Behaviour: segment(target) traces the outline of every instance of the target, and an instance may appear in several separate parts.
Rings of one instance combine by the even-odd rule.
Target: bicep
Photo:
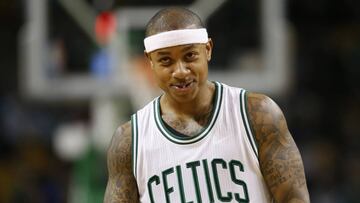
[[[299,151],[288,129],[285,118],[279,107],[269,98],[263,95],[255,94],[250,94],[248,98],[249,106],[249,115],[259,147],[259,156],[260,166],[266,183],[277,202],[289,202],[293,201],[308,202],[308,195],[303,165]]]
[[[306,196],[305,192],[306,188],[305,176],[304,172],[303,165],[300,154],[297,147],[295,143],[291,137],[290,133],[286,133],[279,136],[278,134],[279,138],[274,138],[273,140],[269,140],[267,144],[260,149],[259,159],[261,163],[261,169],[264,176],[266,182],[270,190],[276,199],[280,202],[289,202],[293,199],[303,200]]]
[[[130,122],[118,128],[111,141],[110,146],[107,153],[107,163],[109,176],[104,199],[104,202],[117,202],[121,203],[130,202],[138,202],[138,194],[136,182],[132,172],[131,161],[131,133]]]

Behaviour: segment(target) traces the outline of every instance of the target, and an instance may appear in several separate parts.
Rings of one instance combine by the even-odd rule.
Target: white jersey
[[[215,82],[216,87],[214,101],[214,108],[207,126],[195,136],[188,137],[180,136],[172,129],[165,125],[160,114],[160,96],[132,116],[133,152],[133,170],[137,183],[141,203],[153,202],[158,203],[219,202],[251,202],[256,203],[271,202],[271,198],[259,167],[257,146],[250,128],[246,110],[246,95],[244,89],[231,87],[221,83]]]

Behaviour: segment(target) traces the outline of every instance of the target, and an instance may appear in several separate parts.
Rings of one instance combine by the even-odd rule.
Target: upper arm
[[[128,122],[117,129],[111,141],[107,154],[108,180],[104,200],[105,203],[111,203],[115,202],[128,203],[138,202],[138,192],[136,184],[136,181],[132,172],[131,144],[132,142],[131,137],[131,124],[132,123]]]
[[[258,143],[259,157],[260,166],[266,183],[270,191],[277,202],[309,202],[309,195],[307,189],[303,165],[299,151],[288,129],[285,118],[282,112],[275,102],[268,97],[264,95],[253,93],[248,93],[248,108],[249,118],[252,125],[255,136]]]

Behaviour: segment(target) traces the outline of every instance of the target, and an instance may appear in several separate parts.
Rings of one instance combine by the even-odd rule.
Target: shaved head
[[[163,9],[158,12],[151,18],[146,27],[146,37],[167,31],[183,29],[189,28],[193,29],[200,28],[204,28],[203,24],[199,16],[193,12],[187,9],[179,7],[173,7],[169,8]]]

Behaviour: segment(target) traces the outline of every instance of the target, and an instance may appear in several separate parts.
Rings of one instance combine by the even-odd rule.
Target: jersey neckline
[[[160,96],[154,100],[153,104],[155,121],[157,127],[163,136],[169,140],[170,141],[177,144],[190,144],[195,143],[203,139],[210,132],[216,121],[219,113],[222,102],[222,96],[223,88],[222,84],[218,82],[214,82],[215,86],[214,108],[210,116],[210,120],[207,124],[200,132],[193,136],[186,137],[179,135],[174,131],[176,130],[171,130],[167,128],[162,118],[161,119],[160,106],[160,100],[161,96]]]

